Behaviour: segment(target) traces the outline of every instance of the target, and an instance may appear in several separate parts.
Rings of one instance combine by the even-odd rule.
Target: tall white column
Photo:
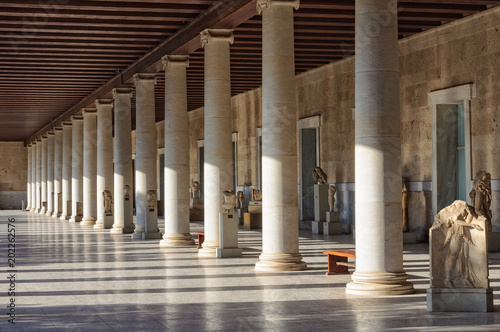
[[[114,220],[113,227],[110,232],[111,234],[134,233],[133,214],[133,195],[132,154],[131,119],[131,96],[132,90],[128,88],[117,88],[113,89],[114,105],[114,131],[115,135],[114,144]]]
[[[100,99],[96,101],[97,113],[97,220],[94,228],[103,229],[110,229],[113,225],[113,216],[112,196],[114,192],[113,179],[113,119],[112,115],[113,103],[113,99]],[[111,205],[110,210],[106,211],[105,207],[106,201]],[[106,200],[105,195],[111,196]]]
[[[72,162],[71,203],[71,217],[70,222],[78,222],[82,221],[83,213],[83,136],[83,116],[79,115],[74,115],[72,118]]]
[[[136,206],[136,220],[137,224],[133,237],[135,239],[161,239],[161,234],[159,231],[157,220],[157,187],[156,158],[157,154],[156,139],[155,112],[155,92],[154,87],[156,83],[156,74],[141,73],[134,75],[136,90],[136,157],[135,161],[136,171],[136,186],[135,190]]]
[[[40,213],[41,211],[42,203],[41,205],[42,197],[41,181],[42,179],[42,142],[41,138],[38,138],[36,144],[36,209],[35,213]]]
[[[402,177],[400,127],[399,82],[397,8],[397,0],[356,0],[356,13],[355,108],[355,204],[356,226],[356,269],[346,290],[348,294],[371,295],[393,295],[410,293],[414,290],[412,284],[407,282],[407,276],[403,269],[402,217],[401,198]]]
[[[258,13],[262,13],[263,27],[263,46],[262,113],[262,190],[263,218],[262,222],[263,250],[255,267],[256,271],[278,271],[301,270],[307,268],[299,251],[298,217],[297,170],[297,112],[294,55],[294,38],[293,9],[298,9],[299,1],[265,1],[259,0],[257,4]]]
[[[97,215],[97,192],[96,188],[97,176],[97,109],[93,108],[85,108],[82,112],[84,117],[83,142],[83,218],[80,225],[93,225],[96,223]]]
[[[45,214],[47,207],[47,197],[48,199],[47,190],[47,172],[48,138],[47,134],[44,134],[42,137],[41,168],[41,197],[42,205],[39,214]]]
[[[53,212],[54,208],[54,153],[55,135],[54,131],[49,131],[48,134],[47,158],[47,207],[46,216],[51,216]]]
[[[54,207],[52,217],[57,218],[61,212],[62,208],[59,197],[61,196],[62,190],[62,169],[63,135],[63,131],[62,127],[55,127],[54,150]]]
[[[61,183],[62,195],[62,206],[60,219],[65,220],[69,219],[72,214],[71,208],[72,206],[71,202],[72,196],[72,121],[65,121],[62,126],[63,130],[62,153],[62,179]]]
[[[187,55],[171,55],[163,57],[165,72],[165,158],[164,173],[165,233],[159,246],[180,246],[193,245],[194,241],[190,231],[189,208],[189,150],[185,148],[189,138],[189,122],[187,112],[187,98],[186,69],[189,63]]]
[[[206,29],[201,34],[201,40],[205,54],[205,82],[204,101],[205,105],[204,114],[204,136],[205,148],[204,171],[204,204],[205,208],[204,219],[204,226],[205,240],[202,247],[199,251],[200,256],[216,257],[216,249],[220,246],[219,223],[219,214],[222,210],[221,205],[221,196],[223,191],[233,189],[232,133],[231,112],[230,56],[230,45],[235,40],[231,29]]]
[[[31,171],[31,183],[32,181],[31,190],[31,196],[32,202],[30,212],[35,212],[37,209],[37,182],[36,178],[37,170],[37,146],[36,141],[35,141],[31,143],[32,148],[31,151],[31,160],[32,164]]]
[[[26,211],[30,211],[32,202],[31,195],[31,183],[32,179],[31,177],[32,171],[31,173],[32,161],[32,146],[30,142],[27,146],[27,202]]]

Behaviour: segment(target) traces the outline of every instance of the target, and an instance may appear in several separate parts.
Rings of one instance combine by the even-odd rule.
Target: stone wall
[[[0,209],[21,209],[22,200],[27,201],[27,149],[22,142],[0,142]]]

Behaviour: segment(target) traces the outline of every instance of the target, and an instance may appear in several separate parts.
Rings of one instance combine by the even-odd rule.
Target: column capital
[[[48,132],[49,137],[50,136],[55,135],[55,131],[53,130],[52,130]]]
[[[26,147],[31,148],[32,147],[32,143],[28,143],[26,146]]]
[[[83,109],[82,110],[82,115],[84,116],[88,114],[94,114],[98,111],[97,110],[96,108],[85,108]]]
[[[133,75],[134,81],[134,83],[137,87],[137,84],[141,81],[145,81],[149,80],[153,81],[153,85],[157,83],[157,77],[156,73],[137,73]]]
[[[48,133],[44,133],[46,134],[42,134],[42,141],[45,140],[49,139],[48,138]]]
[[[97,99],[95,102],[97,108],[102,107],[113,107],[113,99]]]
[[[60,125],[54,128],[55,132],[60,131],[64,130],[63,129],[63,127],[61,127],[65,124],[63,123],[60,124]]]
[[[293,8],[297,10],[299,8],[300,0],[257,0],[257,13],[260,14],[264,11],[262,10],[268,9],[273,5],[284,5],[293,6]]]
[[[226,41],[230,43],[231,44],[233,44],[234,40],[234,36],[233,31],[232,29],[205,29],[200,33],[201,37],[201,43],[202,47],[203,47],[213,41]]]
[[[67,121],[62,122],[62,128],[72,126],[72,124],[71,120],[67,120]]]
[[[72,117],[71,115],[71,119],[74,123],[76,121],[83,121],[83,115],[73,115]]]
[[[166,55],[162,57],[163,70],[165,70],[168,66],[173,65],[181,65],[186,67],[187,69],[189,66],[189,55]]]
[[[36,142],[42,142],[42,138],[40,137],[36,139]]]
[[[120,94],[129,94],[129,96],[132,92],[132,89],[130,88],[115,88],[112,90],[113,98],[115,98]]]

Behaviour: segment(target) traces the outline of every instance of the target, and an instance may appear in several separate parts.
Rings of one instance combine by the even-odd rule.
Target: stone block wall
[[[0,142],[0,209],[21,209],[22,205],[22,200],[27,201],[27,149],[22,142]]]

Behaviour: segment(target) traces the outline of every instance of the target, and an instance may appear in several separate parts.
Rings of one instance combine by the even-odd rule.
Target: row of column
[[[356,270],[346,291],[353,294],[401,294],[411,292],[413,288],[403,270],[400,199],[401,175],[398,85],[397,4],[396,0],[356,0],[356,71],[355,152],[356,182]],[[130,123],[130,89],[114,89],[115,129],[114,154],[111,145],[111,100],[96,101],[97,109],[87,109],[60,128],[30,145],[30,168],[28,188],[31,192],[30,209],[42,213],[56,213],[60,208],[46,192],[62,193],[62,220],[71,215],[71,221],[100,228],[109,228],[110,202],[114,194],[114,221],[111,233],[132,233],[130,193],[132,189]],[[262,85],[263,251],[255,268],[259,271],[278,271],[299,270],[307,268],[299,252],[297,174],[297,111],[294,58],[293,10],[298,8],[300,0],[257,0],[257,12],[262,15],[263,74]],[[232,29],[207,29],[200,34],[205,53],[205,181],[205,241],[198,255],[214,257],[220,244],[219,231],[220,196],[222,191],[232,188],[230,45],[233,41]],[[189,230],[189,172],[187,144],[188,132],[186,80],[187,56],[171,55],[163,58],[165,69],[165,231],[161,246],[190,245],[194,243]],[[154,100],[155,75],[142,73],[134,76],[136,87],[136,225],[133,238],[160,238],[157,221],[155,105]]]

